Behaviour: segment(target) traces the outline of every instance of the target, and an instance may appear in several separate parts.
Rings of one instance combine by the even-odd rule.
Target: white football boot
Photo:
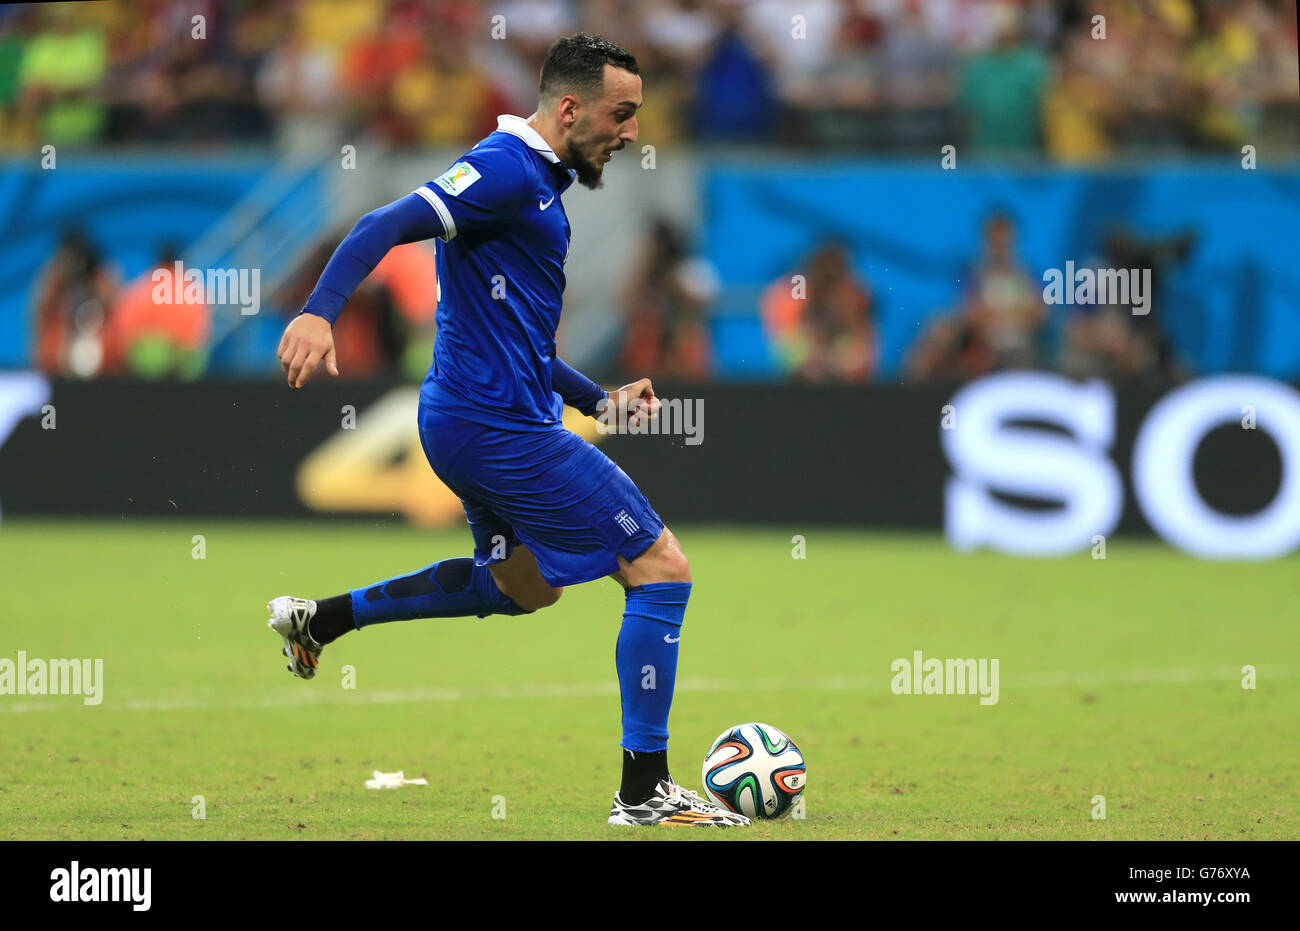
[[[291,662],[285,667],[296,676],[306,679],[314,678],[323,646],[313,639],[309,632],[309,623],[316,613],[317,605],[315,601],[289,596],[280,596],[268,603],[267,608],[271,615],[267,622],[268,626],[283,638],[284,644],[282,652]]]
[[[713,805],[694,792],[678,785],[665,778],[657,784],[654,794],[646,801],[636,805],[628,805],[622,801],[620,794],[615,795],[608,822],[612,825],[678,825],[716,827],[744,826],[752,823],[748,817]]]

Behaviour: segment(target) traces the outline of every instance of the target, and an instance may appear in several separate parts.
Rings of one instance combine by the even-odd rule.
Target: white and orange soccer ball
[[[787,735],[775,727],[757,722],[738,725],[723,732],[710,747],[703,764],[702,780],[705,794],[717,805],[753,818],[774,819],[789,813],[806,786],[806,765],[801,751]]]

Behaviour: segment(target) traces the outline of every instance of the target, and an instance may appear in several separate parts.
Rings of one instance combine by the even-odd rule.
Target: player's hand
[[[326,370],[332,375],[337,376],[338,371],[331,325],[326,319],[311,313],[303,313],[290,322],[283,333],[277,354],[288,379],[289,387],[300,388],[305,384],[323,362]]]
[[[630,428],[637,428],[653,419],[658,415],[661,405],[659,400],[656,396],[650,379],[644,378],[608,393],[608,401],[598,419],[612,426],[617,426],[620,421],[625,421]]]

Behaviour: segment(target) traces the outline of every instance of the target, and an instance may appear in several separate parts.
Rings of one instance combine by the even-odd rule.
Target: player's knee
[[[657,581],[679,583],[688,583],[692,581],[689,562],[681,547],[679,542],[673,534],[665,529],[665,546],[658,562],[657,573],[661,578]]]
[[[684,554],[679,550],[676,554],[670,557],[664,571],[666,575],[664,582],[688,583],[692,581],[689,562]]]
[[[549,588],[542,594],[540,607],[548,607],[552,606],[558,602],[563,592],[563,586]]]
[[[673,583],[691,583],[691,575],[689,563],[678,542],[671,532],[665,528],[653,545],[629,564],[619,556],[621,569],[616,578],[627,587],[635,587],[648,584]]]

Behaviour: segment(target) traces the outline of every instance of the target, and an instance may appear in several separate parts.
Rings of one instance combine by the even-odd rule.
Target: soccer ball
[[[715,740],[705,757],[702,774],[703,787],[708,798],[717,805],[753,818],[774,819],[788,813],[805,788],[806,768],[802,753],[789,737],[777,728],[761,723],[746,723],[728,729]]]

